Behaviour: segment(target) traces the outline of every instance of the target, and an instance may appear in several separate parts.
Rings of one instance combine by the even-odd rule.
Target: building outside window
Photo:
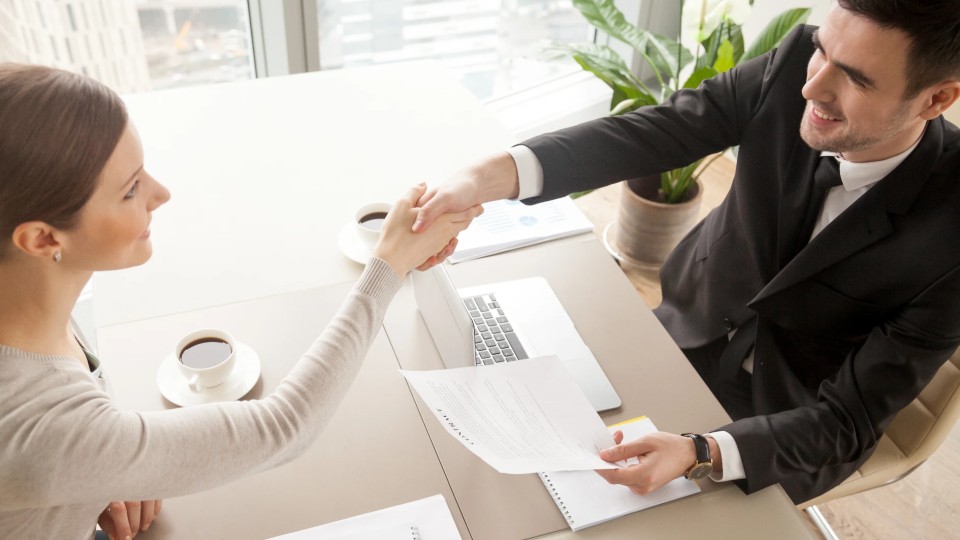
[[[102,81],[121,93],[127,93],[189,85],[248,79],[254,76],[247,0],[0,0],[0,61],[43,64],[81,73]]]
[[[255,77],[252,33],[249,3],[256,3],[261,11],[275,8],[282,0],[0,0],[0,61],[44,64],[82,73],[102,81],[122,93],[250,79]],[[304,28],[316,28],[307,38],[319,41],[319,69],[338,69],[412,60],[435,59],[479,98],[491,98],[526,88],[578,69],[572,62],[544,62],[545,49],[550,43],[590,40],[590,29],[568,0],[305,0],[316,3],[317,21],[300,21]]]
[[[64,2],[49,0],[0,0],[0,61],[45,64],[85,74],[123,91],[141,91],[151,88],[135,5],[123,0],[75,0]]]
[[[592,38],[589,25],[567,0],[317,0],[321,69],[346,68],[403,61],[430,59],[437,60],[475,95],[482,99],[505,95],[579,69],[574,62],[544,62],[549,44],[587,41]]]
[[[137,0],[136,4],[152,88],[159,89],[188,85],[226,82],[255,78],[251,41],[249,13],[246,0]]]

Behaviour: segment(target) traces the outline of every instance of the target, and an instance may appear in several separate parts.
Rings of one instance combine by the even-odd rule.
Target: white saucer
[[[353,223],[347,223],[341,230],[339,234],[338,241],[339,248],[346,257],[360,264],[366,264],[372,255],[373,249],[357,235]]]
[[[192,392],[178,367],[178,361],[172,352],[163,359],[157,373],[157,385],[162,395],[171,402],[180,406],[187,406],[215,402],[237,400],[249,392],[260,378],[260,361],[256,352],[250,347],[242,343],[237,343],[237,361],[231,374],[224,382],[217,386],[201,392]]]

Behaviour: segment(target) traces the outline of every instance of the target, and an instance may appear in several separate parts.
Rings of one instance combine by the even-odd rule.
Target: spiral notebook
[[[700,492],[700,489],[695,482],[682,478],[678,478],[656,491],[646,495],[638,495],[621,485],[611,485],[593,471],[568,471],[564,472],[540,472],[539,476],[572,530],[575,531],[605,522],[635,512]],[[625,441],[636,439],[642,435],[658,431],[651,420],[644,416],[608,427],[612,433],[617,430],[623,431]]]

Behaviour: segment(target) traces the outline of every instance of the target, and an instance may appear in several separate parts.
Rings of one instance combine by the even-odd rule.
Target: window
[[[346,68],[411,60],[435,59],[456,76],[477,97],[484,99],[508,94],[579,69],[572,61],[546,61],[546,48],[552,43],[590,40],[592,33],[588,24],[567,0],[317,0],[320,69]]]
[[[94,76],[122,93],[252,78],[254,74],[249,15],[247,0],[6,0],[0,3],[0,62],[9,61],[49,65]]]
[[[159,89],[195,84],[223,82],[254,78],[249,18],[246,0],[228,0],[224,1],[198,0],[193,1],[137,0],[137,12],[152,88]]]

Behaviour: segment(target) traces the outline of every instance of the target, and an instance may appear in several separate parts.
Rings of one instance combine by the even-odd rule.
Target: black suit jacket
[[[800,95],[812,51],[811,26],[793,31],[777,50],[704,82],[697,90],[677,92],[667,103],[619,117],[603,118],[523,142],[537,154],[544,171],[544,194],[528,204],[629,178],[660,173],[737,144],[740,148],[733,187],[724,201],[681,242],[661,269],[663,300],[655,314],[682,349],[709,344],[757,315],[753,388],[755,416],[721,427],[736,439],[747,475],[740,485],[749,493],[779,481],[796,502],[804,501],[840,483],[868,457],[894,414],[914,399],[960,342],[960,131],[941,118],[929,123],[920,143],[908,158],[823,230],[794,257],[804,213],[811,200],[813,172],[819,156],[798,134],[806,100]]]

